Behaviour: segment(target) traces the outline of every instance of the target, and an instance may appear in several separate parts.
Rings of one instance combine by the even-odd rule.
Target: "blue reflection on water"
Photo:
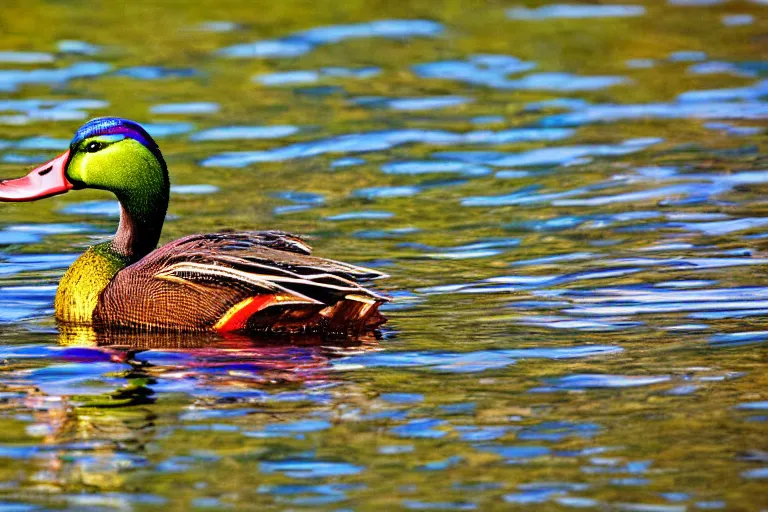
[[[569,375],[556,379],[551,380],[550,384],[553,388],[566,390],[600,388],[622,388],[644,386],[658,384],[667,382],[672,378],[668,375],[654,376],[641,376],[615,375],[593,374],[585,374],[581,375]]]
[[[520,20],[537,20],[553,18],[605,18],[642,16],[645,12],[645,7],[637,5],[579,5],[555,4],[543,6],[535,9],[529,9],[521,7],[513,8],[507,10],[507,17]]]
[[[207,102],[192,102],[188,103],[174,103],[153,105],[150,109],[151,112],[155,114],[167,114],[171,115],[176,114],[212,114],[219,111],[219,106],[217,103]]]
[[[15,148],[20,149],[53,150],[63,150],[69,148],[69,139],[64,139],[54,138],[46,136],[35,136],[19,140],[15,145]]]
[[[665,119],[761,119],[768,115],[768,103],[756,101],[744,103],[717,102],[709,101],[705,98],[700,103],[694,92],[686,93],[683,99],[691,103],[681,103],[630,105],[600,105],[588,106],[570,113],[560,114],[545,118],[540,122],[544,126],[576,126],[593,123],[607,123],[626,120],[650,118]],[[752,95],[745,90],[742,96]],[[709,96],[716,96],[715,91]]]
[[[470,98],[459,96],[431,96],[429,97],[391,98],[375,97],[362,97],[354,99],[354,103],[371,107],[386,107],[393,110],[406,111],[419,111],[434,110],[454,107],[470,103],[475,100]]]
[[[318,420],[308,419],[292,423],[282,423],[267,425],[262,431],[247,431],[243,434],[249,437],[263,438],[284,437],[302,437],[303,434],[328,430],[331,426],[330,422],[323,420]]]
[[[260,463],[260,470],[264,473],[273,473],[277,472],[282,473],[286,476],[299,479],[308,478],[321,478],[335,476],[355,475],[363,471],[364,467],[342,462],[314,460],[289,460],[279,461],[267,461]]]
[[[288,72],[273,73],[256,76],[255,80],[265,85],[279,85],[302,84],[313,83],[319,80],[320,76],[318,72],[312,71],[286,71]]]
[[[668,55],[668,60],[674,62],[686,62],[701,61],[706,60],[707,56],[706,52],[700,51],[684,50],[680,51],[674,52]]]
[[[484,151],[451,151],[438,152],[432,155],[440,159],[457,160],[500,167],[516,167],[572,164],[581,162],[585,157],[625,155],[641,151],[662,141],[660,139],[649,138],[628,140],[619,144],[611,145],[599,145],[565,146],[537,149],[515,153]],[[567,195],[574,195],[574,191],[567,191]]]
[[[102,49],[101,47],[84,41],[76,40],[62,40],[57,42],[57,49],[60,53],[67,54],[91,56],[101,53]]]
[[[735,14],[731,15],[726,15],[722,17],[722,23],[727,26],[738,26],[749,25],[754,22],[754,16],[747,14]]]
[[[18,255],[0,255],[0,261],[4,262],[0,270],[0,276],[6,277],[24,272],[38,272],[55,269],[66,268],[76,259],[77,255],[69,254],[22,254]]]
[[[194,195],[205,195],[214,193],[219,191],[219,187],[209,184],[195,184],[193,185],[175,185],[170,187],[170,191],[175,194]]]
[[[159,66],[138,66],[121,69],[115,75],[133,78],[141,80],[154,80],[170,78],[186,78],[195,76],[199,74],[197,70],[190,68],[170,68]]]
[[[0,116],[0,123],[6,124],[21,125],[37,121],[62,121],[81,120],[86,118],[90,110],[106,108],[110,104],[102,100],[86,99],[56,100],[21,99],[0,99],[0,112],[14,112],[14,114]],[[0,82],[0,90],[4,86]]]
[[[334,221],[343,221],[366,220],[383,220],[392,218],[395,216],[393,213],[385,211],[351,211],[326,217],[325,220]]]
[[[424,401],[424,395],[417,393],[384,393],[380,395],[379,394],[379,398],[384,401],[396,404],[408,404],[419,403]]]
[[[2,163],[19,164],[25,165],[32,164],[36,164],[44,162],[50,159],[47,155],[16,154],[8,153],[2,156]]]
[[[382,199],[400,197],[409,197],[418,194],[421,190],[421,188],[416,186],[393,186],[389,187],[372,187],[355,190],[352,196],[370,199]]]
[[[79,203],[73,203],[64,207],[60,210],[62,213],[76,215],[92,215],[110,217],[119,217],[120,213],[120,206],[118,201],[114,200],[105,200],[103,201],[87,201]]]
[[[520,430],[516,436],[518,440],[527,441],[545,441],[556,442],[571,437],[591,438],[598,434],[602,429],[599,425],[592,423],[574,423],[565,421],[559,422],[545,422]]]
[[[288,125],[275,125],[271,126],[229,126],[213,128],[198,132],[190,136],[190,140],[195,141],[213,141],[228,140],[251,139],[271,139],[287,137],[296,133],[300,130],[297,127]]]
[[[550,348],[537,348],[481,351],[464,353],[448,352],[388,352],[377,354],[370,354],[341,358],[333,364],[345,367],[358,367],[367,368],[384,367],[397,368],[414,367],[431,369],[436,371],[452,373],[470,373],[505,367],[514,364],[517,359],[526,358],[567,359],[606,355],[623,351],[620,347],[597,345]]]
[[[2,297],[4,306],[0,310],[0,322],[4,323],[15,322],[50,312],[52,301],[56,291],[56,286],[7,286],[5,287],[0,287],[0,297]]]
[[[315,70],[300,70],[277,72],[258,75],[254,77],[254,81],[267,86],[276,86],[291,85],[312,84],[324,79],[354,78],[359,79],[365,79],[377,76],[381,72],[380,68],[374,67],[350,68],[330,67]]]
[[[715,346],[722,347],[748,345],[768,342],[768,331],[755,331],[751,332],[739,332],[715,335],[710,338],[710,343]],[[764,315],[766,310],[759,310],[752,314]]]
[[[160,138],[187,133],[194,130],[194,125],[190,123],[180,122],[174,123],[142,123],[142,125],[151,136],[155,138]]]
[[[456,133],[438,130],[395,130],[342,135],[308,142],[302,142],[263,151],[243,151],[222,153],[201,161],[202,166],[221,167],[242,167],[261,162],[275,162],[312,157],[328,153],[349,153],[381,151],[406,144],[420,143],[438,145],[479,144],[498,144],[515,142],[557,140],[566,138],[572,134],[573,130],[562,128],[534,128],[530,129],[513,129],[496,132],[490,131],[475,131],[464,133]]]
[[[490,168],[459,161],[454,162],[448,161],[428,161],[409,161],[391,162],[382,166],[381,169],[385,174],[398,174],[413,175],[439,173],[456,173],[465,176],[482,176],[490,174],[492,172]]]
[[[464,61],[444,61],[421,64],[413,66],[414,72],[421,77],[451,80],[505,90],[530,90],[575,91],[598,90],[628,82],[626,78],[618,76],[581,76],[568,73],[554,72],[535,73],[516,79],[508,78],[508,75],[527,71],[536,67],[535,63],[522,61],[512,56],[500,55],[475,55]]]
[[[427,418],[415,419],[393,428],[392,433],[397,436],[407,438],[423,438],[438,439],[447,435],[447,432],[438,428],[446,424],[443,420]]]
[[[519,459],[526,460],[549,455],[552,449],[544,446],[526,445],[478,445],[477,448],[482,451],[490,452],[498,455],[507,460],[515,460]]]
[[[77,62],[68,67],[52,69],[10,70],[0,70],[0,91],[9,92],[15,92],[21,85],[36,84],[42,84],[51,85],[64,84],[74,79],[100,76],[108,72],[112,69],[111,65],[105,63],[93,62]]]
[[[483,509],[496,502],[661,511],[728,508],[741,491],[730,481],[728,498],[699,496],[656,475],[672,471],[691,479],[703,475],[668,458],[655,469],[647,459],[642,419],[613,422],[624,401],[652,395],[663,412],[650,420],[663,423],[665,403],[701,403],[728,412],[721,423],[730,431],[767,422],[767,403],[756,396],[720,403],[708,387],[753,378],[754,367],[738,355],[757,354],[768,338],[760,320],[768,314],[768,289],[750,281],[768,262],[759,248],[768,227],[758,196],[768,173],[758,168],[768,89],[765,62],[729,60],[728,44],[710,48],[692,32],[681,52],[661,41],[657,50],[616,53],[608,63],[553,60],[572,27],[588,43],[621,25],[631,32],[651,17],[671,22],[686,11],[661,5],[556,4],[489,10],[496,17],[477,27],[555,31],[558,40],[516,49],[497,37],[492,47],[471,40],[475,17],[452,21],[450,34],[437,22],[415,20],[374,21],[316,28],[219,50],[224,57],[296,58],[324,45],[364,38],[429,38],[399,63],[377,55],[345,60],[346,52],[331,52],[287,65],[267,62],[241,71],[240,82],[265,96],[262,120],[218,95],[197,92],[229,62],[166,62],[111,71],[110,64],[78,61],[94,54],[110,62],[112,49],[80,41],[59,41],[54,52],[1,51],[0,90],[42,85],[46,99],[0,99],[3,163],[36,162],[68,147],[67,126],[110,106],[106,100],[67,98],[83,87],[110,98],[99,78],[148,90],[142,111],[160,117],[146,127],[157,137],[179,136],[171,146],[206,141],[175,153],[184,166],[242,167],[263,162],[285,162],[264,194],[277,215],[310,210],[311,223],[291,217],[272,220],[306,229],[323,244],[392,271],[395,302],[382,306],[393,326],[371,347],[236,344],[228,339],[186,348],[137,349],[57,346],[51,338],[54,283],[77,254],[50,254],[52,244],[68,243],[72,251],[120,212],[114,200],[66,204],[63,213],[104,217],[91,224],[14,224],[0,228],[0,315],[4,377],[0,400],[8,422],[21,424],[34,440],[0,445],[0,456],[23,468],[28,461],[76,466],[60,475],[35,466],[29,483],[7,481],[8,492],[69,487],[69,474],[97,476],[203,475],[189,505],[221,509],[234,500],[203,476],[218,461],[258,460],[264,481],[256,490],[283,507],[321,507],[350,500],[350,508],[385,464],[400,475],[445,479],[445,490],[473,498],[421,496],[427,485],[401,485],[392,501],[408,509]],[[141,408],[111,409],[135,390],[147,403],[160,398],[177,415],[134,430],[152,440],[150,461],[121,427],[87,430],[88,441],[60,442],[56,428],[133,415]],[[91,492],[87,494],[44,494],[45,507],[129,509],[165,505],[165,499],[149,493]],[[260,28],[241,20],[200,22],[185,28],[211,48]],[[699,20],[718,42],[748,31],[756,16],[711,11]],[[200,170],[198,178],[179,176],[173,194],[225,194]],[[197,450],[195,435],[248,443],[247,453],[233,455]],[[765,455],[750,450],[732,473],[747,481],[766,478]],[[589,479],[589,483],[548,481],[521,482],[533,472],[508,473],[530,463],[532,468]],[[167,453],[166,439],[175,432],[188,437],[185,453]],[[601,496],[626,495],[625,504],[572,495],[594,489]],[[601,447],[604,435],[633,440],[633,446]],[[343,450],[358,436],[374,445],[350,455]],[[340,108],[336,116],[304,116],[306,108]],[[709,369],[700,355],[717,355],[717,366]],[[478,464],[494,468],[471,481]],[[90,396],[108,406],[80,407]],[[594,408],[575,411],[585,396]],[[366,480],[366,484],[340,484],[342,478]],[[709,4],[711,0],[680,1],[672,4]],[[316,168],[329,179],[310,180]],[[334,442],[352,430],[356,437]]]
[[[0,63],[12,63],[27,64],[48,63],[53,62],[54,56],[48,53],[40,52],[8,51],[0,51]]]
[[[423,20],[380,20],[367,23],[328,26],[315,28],[295,33],[279,39],[257,41],[250,43],[238,44],[221,49],[217,53],[222,56],[236,58],[286,58],[297,57],[310,52],[317,46],[341,42],[349,39],[372,38],[376,37],[394,39],[405,39],[413,37],[433,37],[443,32],[443,27],[439,23]]]

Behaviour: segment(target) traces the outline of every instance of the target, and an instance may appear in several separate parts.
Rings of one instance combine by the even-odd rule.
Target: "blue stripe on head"
[[[70,148],[74,150],[79,143],[88,138],[96,136],[109,135],[119,135],[131,138],[139,142],[152,152],[159,161],[165,166],[165,163],[157,144],[147,131],[136,122],[125,119],[114,117],[102,117],[93,119],[89,121],[78,129],[73,138],[70,144]]]

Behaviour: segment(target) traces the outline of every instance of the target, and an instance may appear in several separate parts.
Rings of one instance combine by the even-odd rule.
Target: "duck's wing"
[[[311,248],[300,238],[278,231],[192,235],[163,246],[136,263],[120,271],[101,294],[93,320],[98,327],[150,330],[209,330],[226,331],[255,330],[287,331],[331,329],[335,331],[358,330],[380,320],[376,308],[388,298],[365,287],[361,282],[386,276],[378,271],[336,261],[310,256]]]

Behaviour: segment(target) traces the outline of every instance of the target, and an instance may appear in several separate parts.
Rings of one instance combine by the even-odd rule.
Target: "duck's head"
[[[121,207],[120,224],[111,245],[115,252],[132,261],[144,256],[155,247],[159,239],[168,204],[169,194],[169,179],[166,165],[157,145],[150,135],[137,123],[125,119],[109,117],[91,120],[77,131],[67,151],[50,161],[38,167],[22,178],[0,181],[0,201],[32,201],[64,193],[73,189],[91,188],[109,191],[117,196]]]
[[[142,196],[149,197],[158,193],[167,197],[168,179],[166,164],[155,141],[139,124],[125,119],[109,117],[93,119],[77,130],[68,150],[59,156],[33,170],[23,178],[0,181],[0,201],[31,201],[57,195],[73,189],[91,188],[112,191],[123,202]]]

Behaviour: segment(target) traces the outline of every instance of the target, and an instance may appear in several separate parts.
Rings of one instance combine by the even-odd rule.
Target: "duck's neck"
[[[169,187],[167,181],[161,186],[154,186],[151,190],[129,191],[117,194],[120,204],[120,220],[117,232],[111,243],[112,250],[132,263],[138,261],[155,249],[159,241],[163,224],[167,210],[169,197]]]

